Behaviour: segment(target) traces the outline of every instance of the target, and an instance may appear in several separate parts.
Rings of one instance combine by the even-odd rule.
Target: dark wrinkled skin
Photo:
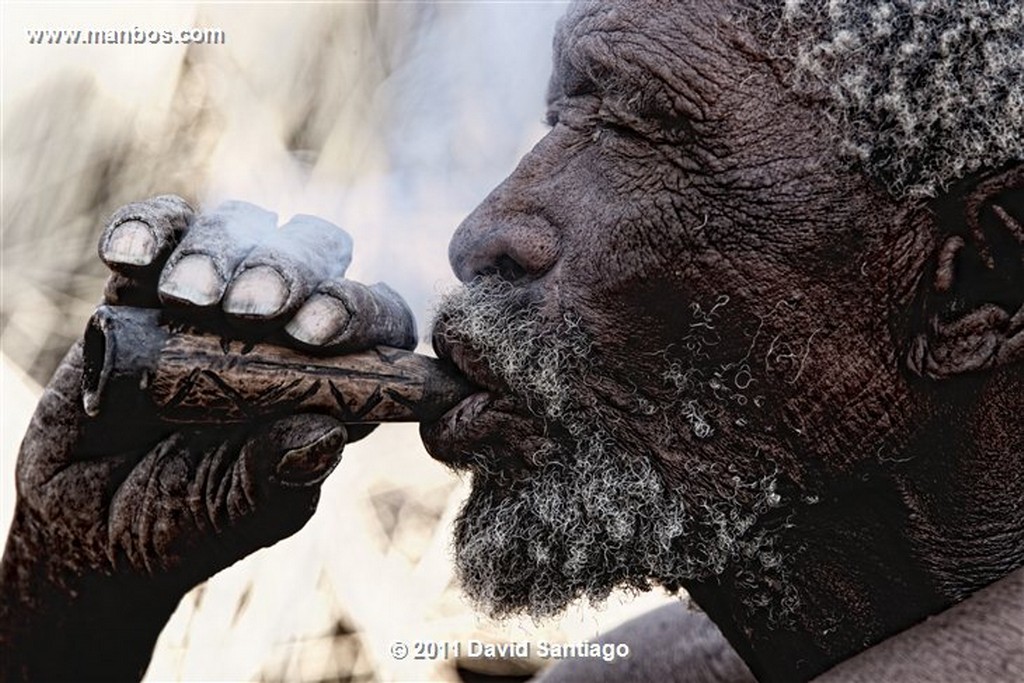
[[[457,231],[450,260],[461,280],[494,273],[513,282],[553,322],[566,310],[580,314],[604,373],[580,389],[579,399],[654,447],[665,479],[682,483],[694,465],[761,475],[768,463],[780,480],[781,507],[759,522],[774,529],[800,606],[782,622],[747,602],[734,571],[685,586],[760,680],[804,680],[943,609],[1024,564],[1024,522],[1022,321],[1024,186],[1021,168],[989,169],[928,204],[896,200],[839,159],[817,105],[793,97],[755,39],[726,20],[733,3],[692,0],[673,4],[622,0],[575,6],[558,30],[551,93],[551,131]],[[89,637],[66,654],[97,666],[101,656],[124,677],[141,671],[160,625],[186,586],[299,526],[316,497],[289,489],[297,513],[271,531],[255,516],[240,515],[220,534],[179,524],[180,494],[137,508],[151,528],[171,528],[154,547],[144,528],[111,547],[106,525],[111,478],[84,479],[46,506],[47,478],[20,477],[18,517],[4,561],[5,585],[4,644],[38,644],[48,628],[74,636],[100,624],[115,629],[117,605],[132,604],[142,626],[120,638]],[[637,391],[658,395],[654,387],[667,359],[713,369],[747,355],[752,369],[746,405],[728,412],[744,422],[719,421],[711,438],[697,439],[688,423],[653,422],[626,409]],[[426,443],[435,455],[445,459],[485,439],[497,469],[527,467],[544,425],[509,402],[477,424],[468,442]],[[50,391],[39,410],[57,426],[28,434],[20,472],[44,454],[85,444],[74,402]],[[714,317],[716,333],[697,358],[686,356],[694,304],[706,313],[727,296]],[[100,463],[137,469],[154,459],[136,450]],[[76,370],[66,364],[50,386],[59,390],[66,375]],[[94,492],[80,482],[101,481]]]
[[[789,93],[753,36],[725,20],[733,3],[693,1],[680,3],[605,2],[575,6],[559,27],[549,94],[551,131],[458,230],[450,247],[451,264],[462,281],[495,273],[510,280],[554,322],[567,310],[580,313],[604,373],[581,391],[595,407],[628,406],[630,394],[656,384],[667,355],[691,363],[677,342],[690,334],[692,304],[707,310],[727,296],[716,318],[716,343],[705,345],[697,365],[711,369],[749,354],[759,406],[733,410],[745,423],[719,422],[712,438],[697,440],[683,420],[667,429],[626,411],[610,416],[657,449],[665,478],[682,482],[697,464],[757,473],[766,461],[778,467],[783,507],[763,524],[776,526],[787,574],[801,601],[791,623],[781,625],[749,603],[731,573],[685,586],[761,680],[803,680],[954,603],[1024,564],[1024,421],[1023,259],[1024,181],[1021,165],[980,173],[929,204],[895,200],[839,158],[818,107]],[[433,444],[433,454],[471,449],[483,423],[494,431],[488,443],[504,443],[495,466],[511,469],[529,461],[530,421],[497,413],[477,423],[468,443]],[[795,348],[781,363],[776,339]]]
[[[321,484],[338,463],[345,443],[368,433],[367,426],[347,426],[323,414],[285,414],[244,426],[190,425],[186,430],[159,424],[128,405],[101,404],[100,416],[88,418],[82,404],[82,343],[70,350],[45,390],[24,439],[17,465],[17,506],[2,564],[2,610],[0,614],[1,680],[137,680],[146,669],[155,639],[182,596],[192,587],[240,559],[299,531],[316,509]],[[279,344],[336,354],[382,344],[410,348],[416,344],[411,316],[403,302],[394,302],[392,293],[341,279],[350,251],[339,230],[318,220],[297,219],[278,230],[275,216],[248,205],[233,204],[197,217],[182,199],[164,196],[122,208],[113,215],[100,242],[100,255],[114,271],[105,294],[105,303],[165,307],[168,317],[223,336],[270,339]],[[213,300],[202,304],[172,296],[157,288],[183,254],[198,251],[213,256],[225,281]],[[226,311],[226,296],[248,267],[270,262],[289,284],[278,311],[235,313]],[[342,329],[326,331],[324,344],[302,342],[281,329],[316,291],[329,295],[339,308],[336,316],[320,303],[323,317],[348,321]],[[125,219],[150,225],[153,247],[140,264],[117,260],[111,235]],[[360,317],[360,310],[378,311],[379,319]]]

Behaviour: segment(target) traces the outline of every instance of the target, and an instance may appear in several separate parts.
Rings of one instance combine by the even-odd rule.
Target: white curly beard
[[[654,583],[676,591],[684,581],[718,575],[732,562],[762,573],[781,564],[769,537],[754,525],[760,514],[779,502],[773,477],[728,477],[715,467],[694,466],[684,486],[669,488],[657,468],[653,450],[639,439],[622,437],[605,423],[607,415],[580,407],[589,376],[600,371],[591,361],[591,345],[573,315],[566,316],[554,327],[521,302],[508,285],[485,281],[459,290],[444,301],[438,314],[450,318],[450,328],[482,352],[490,367],[546,421],[552,434],[565,435],[547,440],[537,468],[511,479],[494,470],[494,456],[488,452],[475,456],[472,490],[457,520],[455,532],[455,557],[462,586],[478,607],[497,617],[521,612],[537,618],[555,614],[579,597],[601,602],[616,587],[647,589]],[[694,404],[691,396],[682,396],[661,408],[683,426],[688,423],[683,407]]]

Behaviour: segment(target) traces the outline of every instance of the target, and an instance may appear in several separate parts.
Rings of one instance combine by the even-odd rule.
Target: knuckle
[[[194,217],[194,211],[191,205],[181,197],[167,194],[155,196],[145,200],[131,203],[122,206],[113,213],[107,223],[109,229],[127,221],[135,220],[146,223],[155,228],[161,224],[172,224],[183,227]]]

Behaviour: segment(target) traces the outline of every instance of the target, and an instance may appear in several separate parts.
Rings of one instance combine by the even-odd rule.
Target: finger
[[[158,289],[161,300],[165,303],[191,307],[208,308],[219,304],[231,275],[249,252],[276,229],[277,215],[245,202],[234,201],[224,203],[212,212],[201,214],[194,222],[178,246],[170,256],[160,276]]]
[[[108,221],[99,241],[99,256],[112,271],[139,278],[149,274],[155,277],[161,266],[187,229],[194,213],[192,208],[183,198],[173,195],[160,195],[144,201],[128,204],[115,211]]]
[[[161,269],[193,218],[193,209],[184,199],[171,195],[162,195],[145,201],[129,204],[117,210],[108,221],[99,241],[98,249],[100,257],[112,272],[107,282],[104,294],[104,303],[119,305],[154,306],[160,304],[156,292],[156,283]]]
[[[411,349],[416,346],[415,322],[407,305],[397,293],[382,283],[370,286],[347,280],[331,280],[323,282],[287,325],[285,329],[288,334],[303,345],[315,349],[335,351],[351,351],[382,345]]]
[[[288,416],[243,437],[242,441],[230,438],[230,433],[211,435],[214,443],[200,435],[175,434],[142,458],[114,494],[110,507],[108,536],[117,548],[111,556],[124,556],[136,568],[181,570],[193,584],[255,551],[296,533],[316,510],[321,483],[338,463],[347,437],[343,424],[322,414]]]
[[[352,239],[340,228],[326,221],[312,216],[301,215],[295,217],[268,237],[246,255],[237,267],[224,297],[223,308],[229,318],[257,324],[280,323],[302,305],[321,281],[342,276],[351,261]]]

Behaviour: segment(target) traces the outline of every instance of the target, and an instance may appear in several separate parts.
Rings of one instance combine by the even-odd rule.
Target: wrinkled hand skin
[[[17,507],[2,565],[3,595],[0,631],[3,680],[138,679],[145,671],[157,635],[181,597],[193,586],[242,558],[297,532],[315,511],[321,484],[339,462],[345,442],[363,435],[325,415],[298,414],[255,425],[178,429],[124,418],[131,407],[106,405],[97,418],[86,417],[82,405],[81,341],[70,350],[46,388],[23,442],[17,465]],[[342,279],[351,249],[347,236],[337,228],[312,217],[297,217],[279,229],[274,215],[244,203],[229,203],[198,217],[182,198],[163,196],[121,208],[111,219],[100,243],[100,256],[112,270],[105,303],[158,306],[211,332],[262,338],[328,353],[381,344],[413,348],[416,336],[409,311],[383,284],[372,288]],[[389,319],[360,316],[366,310],[388,311]]]

